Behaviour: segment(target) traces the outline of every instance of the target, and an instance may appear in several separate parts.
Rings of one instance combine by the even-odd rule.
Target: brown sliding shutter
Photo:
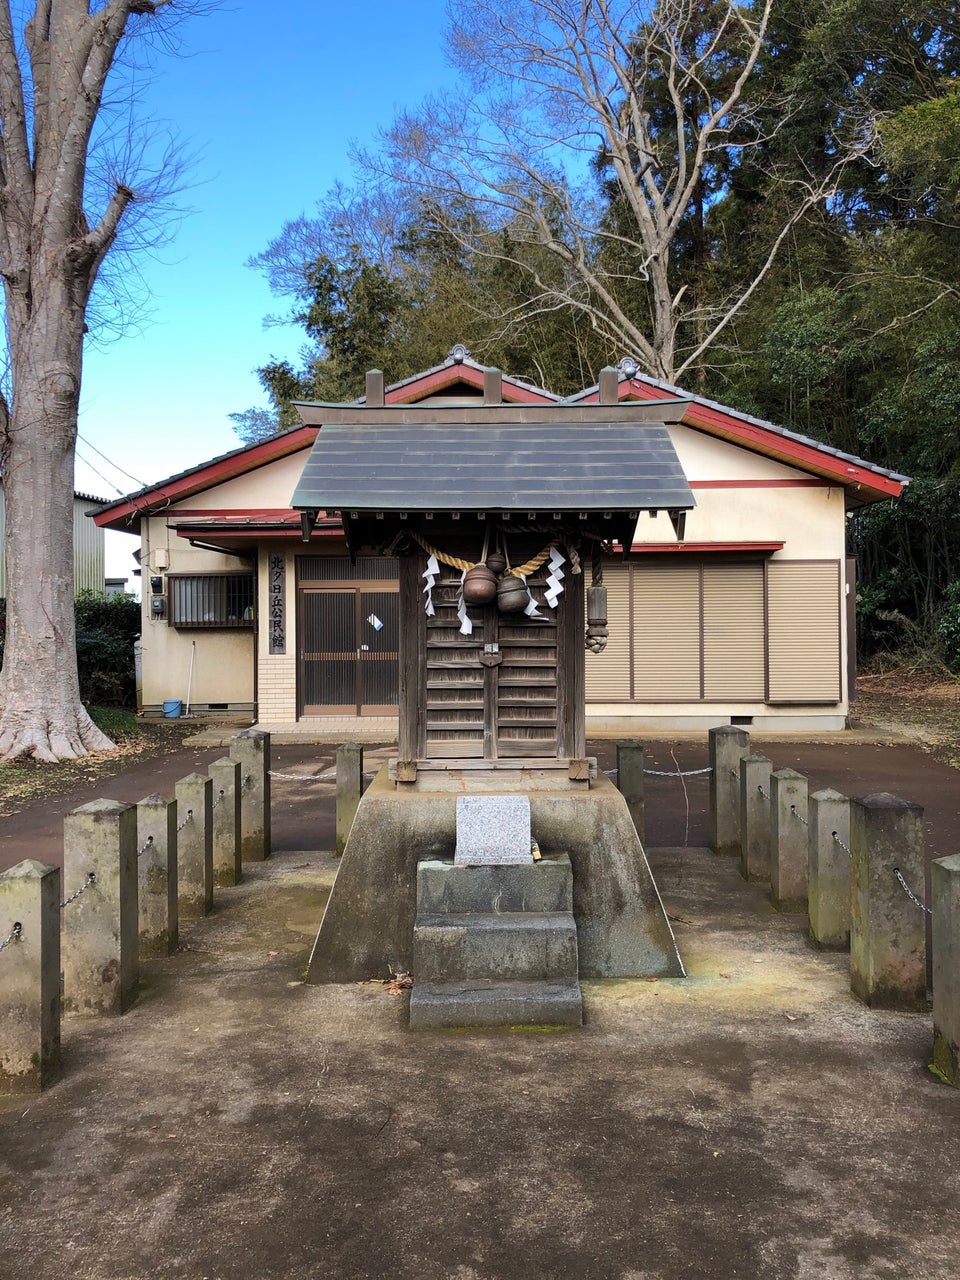
[[[598,655],[587,652],[585,656],[585,677],[586,697],[588,701],[600,702],[629,700],[631,696],[630,663],[630,629],[629,566],[604,567],[604,585],[607,591],[608,628],[609,636],[606,649]]]
[[[634,697],[639,700],[653,702],[680,701],[699,701],[701,697],[700,624],[700,575],[698,566],[687,564],[640,564],[634,566],[633,654],[634,660]]]
[[[770,561],[767,566],[768,703],[833,703],[840,701],[840,567],[838,562]]]
[[[765,694],[763,565],[759,562],[722,565],[704,564],[703,569],[703,618],[704,696],[707,701],[732,700],[763,702]]]

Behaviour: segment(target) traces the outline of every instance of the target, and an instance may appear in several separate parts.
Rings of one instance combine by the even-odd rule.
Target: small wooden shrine
[[[370,373],[363,405],[300,405],[305,420],[322,424],[292,503],[302,511],[306,538],[320,511],[339,513],[352,556],[390,554],[400,561],[399,753],[390,774],[397,783],[414,783],[422,773],[440,770],[562,769],[572,781],[587,782],[584,677],[584,604],[589,596],[587,643],[602,647],[606,624],[601,557],[617,548],[628,555],[638,516],[667,510],[677,527],[694,501],[665,425],[681,418],[686,401],[620,404],[616,399],[616,371],[605,371],[599,404],[520,405],[501,402],[499,370],[487,370],[482,400],[464,404],[430,403],[386,405],[380,372]]]
[[[398,556],[400,601],[398,757],[370,784],[361,801],[311,955],[307,982],[351,982],[413,967],[415,931],[426,928],[417,912],[419,866],[452,858],[457,834],[456,801],[466,793],[527,794],[534,837],[546,859],[568,859],[580,976],[680,976],[684,968],[624,798],[585,755],[584,646],[603,647],[606,624],[601,559],[616,549],[628,555],[639,516],[666,510],[679,530],[693,499],[666,426],[680,419],[685,401],[617,404],[615,369],[602,373],[600,403],[504,404],[499,371],[485,371],[483,393],[472,401],[386,404],[381,373],[368,374],[366,402],[354,405],[300,404],[303,420],[321,426],[293,500],[308,540],[320,512],[340,514],[351,555]],[[421,984],[426,1018],[465,1016],[459,1002],[469,983],[446,992],[438,1015]],[[479,984],[511,1004],[494,954],[490,980]],[[579,1021],[579,987],[572,1003],[562,994],[563,1020]],[[540,1020],[538,999],[526,1002],[524,1020]]]

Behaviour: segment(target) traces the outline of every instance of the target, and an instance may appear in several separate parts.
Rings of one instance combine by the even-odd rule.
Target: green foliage
[[[943,594],[943,600],[940,618],[937,627],[937,635],[942,645],[945,661],[952,672],[960,672],[960,580],[954,580],[946,588]]]
[[[140,603],[132,595],[120,594],[109,597],[102,593],[86,590],[79,593],[76,599],[76,642],[81,699],[86,703],[100,703],[115,707],[135,707],[136,695],[133,644],[141,629]],[[2,662],[6,614],[6,600],[0,600],[0,666]]]

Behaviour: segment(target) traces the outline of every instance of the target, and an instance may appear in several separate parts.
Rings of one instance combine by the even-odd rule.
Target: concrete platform
[[[580,985],[575,979],[535,981],[475,979],[454,984],[417,982],[411,994],[409,1029],[417,1031],[433,1029],[551,1026],[578,1027],[582,1025],[582,1003]]]

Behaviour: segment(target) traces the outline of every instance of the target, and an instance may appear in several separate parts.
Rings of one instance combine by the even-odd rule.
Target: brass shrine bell
[[[522,611],[526,608],[530,600],[529,592],[522,579],[510,572],[500,579],[497,588],[497,605],[499,612],[510,613]]]
[[[499,551],[492,551],[486,558],[486,567],[489,569],[498,577],[505,571],[507,564],[505,555]]]
[[[498,587],[496,575],[486,564],[477,564],[467,570],[463,583],[463,598],[466,603],[476,605],[486,604],[494,600],[497,595]]]

